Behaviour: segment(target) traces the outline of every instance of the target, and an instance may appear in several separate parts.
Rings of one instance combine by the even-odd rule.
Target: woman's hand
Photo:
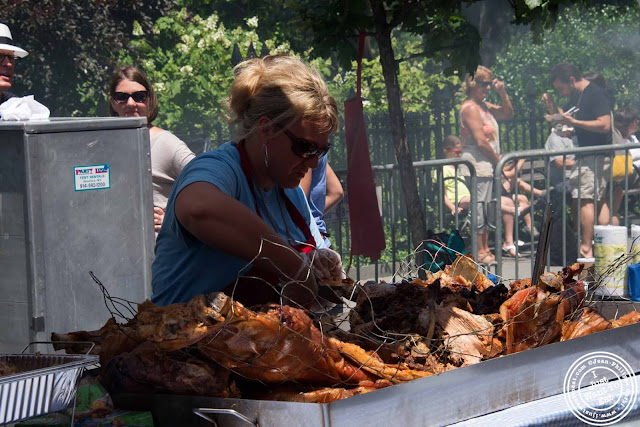
[[[326,280],[342,280],[342,264],[340,255],[336,252],[328,248],[321,248],[309,254],[309,258],[312,263],[312,268],[318,281],[322,282]]]
[[[162,208],[155,206],[154,207],[154,228],[157,233],[161,228],[162,223],[163,223],[165,212]]]
[[[492,86],[497,93],[498,93],[501,97],[507,94],[506,93],[504,82],[501,81],[496,78],[492,80]]]

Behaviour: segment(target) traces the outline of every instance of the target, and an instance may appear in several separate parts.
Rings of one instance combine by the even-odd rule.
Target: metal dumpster
[[[157,394],[120,394],[112,395],[116,407],[152,411],[156,426],[188,425],[205,427],[213,424],[196,415],[195,411],[225,426],[245,426],[249,425],[270,426],[298,425],[324,427],[353,426],[441,426],[468,421],[469,425],[513,425],[517,423],[474,422],[485,416],[515,407],[523,407],[534,402],[560,401],[559,410],[545,414],[541,412],[516,413],[518,425],[531,425],[543,415],[549,417],[545,422],[562,420],[567,425],[581,425],[581,421],[571,413],[568,404],[564,404],[563,387],[571,371],[575,372],[576,362],[589,355],[606,352],[627,362],[629,373],[640,372],[640,324],[634,324],[485,361],[476,364],[349,398],[325,404],[238,399],[227,399],[198,396],[177,396]],[[613,384],[635,384],[637,377],[623,378],[608,366],[598,372]],[[627,413],[623,420],[640,419],[640,396],[636,388],[627,408]],[[580,385],[581,390],[593,390],[585,383]],[[584,368],[591,369],[591,364],[587,361]],[[569,388],[571,395],[579,394]]]
[[[149,136],[145,118],[57,118],[45,121],[0,122],[0,326],[0,352],[16,352],[27,342],[48,340],[51,332],[99,329],[111,315],[105,306],[102,292],[89,276],[92,270],[113,296],[140,303],[150,295],[150,279],[154,240],[152,191]]]

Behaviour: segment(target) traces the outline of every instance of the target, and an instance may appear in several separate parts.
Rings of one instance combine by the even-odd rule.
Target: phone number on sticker
[[[82,189],[95,188],[99,188],[106,187],[106,183],[102,182],[96,182],[98,183],[93,183],[79,184],[79,188]]]

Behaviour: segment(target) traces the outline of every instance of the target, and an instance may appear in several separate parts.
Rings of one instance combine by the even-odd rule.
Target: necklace
[[[286,195],[282,189],[276,186],[278,202],[283,220],[284,216],[282,209],[283,202],[290,217],[293,222],[303,234],[306,239],[304,243],[295,244],[289,243],[295,250],[305,253],[309,253],[315,245],[315,240],[310,228],[305,219],[297,208]],[[244,141],[241,142],[235,146],[239,153],[240,157],[240,164],[244,175],[250,190],[253,197],[256,213],[260,218],[264,220],[260,212],[258,200],[255,193],[255,180],[245,147],[244,146]],[[288,230],[287,222],[284,221],[285,228],[290,240],[292,240]],[[273,229],[276,230],[274,226],[275,222],[269,217]],[[266,208],[262,194],[258,195]]]
[[[280,198],[277,186],[273,191],[275,191],[281,216],[285,229],[287,237],[287,241],[291,244],[294,240],[291,235],[288,226],[284,213],[282,206],[282,202]],[[264,208],[264,210],[270,223],[272,228],[277,232],[277,228],[276,223],[273,219],[263,196],[263,192],[259,187],[257,192],[260,199]],[[255,183],[255,177],[254,180]]]

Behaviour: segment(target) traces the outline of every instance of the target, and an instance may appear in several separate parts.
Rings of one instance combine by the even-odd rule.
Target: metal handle
[[[257,421],[253,421],[244,415],[233,409],[224,409],[202,408],[193,408],[193,413],[209,421],[217,426],[216,421],[203,414],[221,414],[232,415],[242,420],[243,421],[256,427],[260,427]]]
[[[87,341],[55,341],[57,342],[49,341],[33,341],[35,342],[31,342],[22,350],[21,354],[25,354],[23,353],[31,346],[37,344],[51,344],[52,346],[55,344],[83,344],[90,345],[89,350],[84,354],[88,356],[95,346],[95,343]]]

